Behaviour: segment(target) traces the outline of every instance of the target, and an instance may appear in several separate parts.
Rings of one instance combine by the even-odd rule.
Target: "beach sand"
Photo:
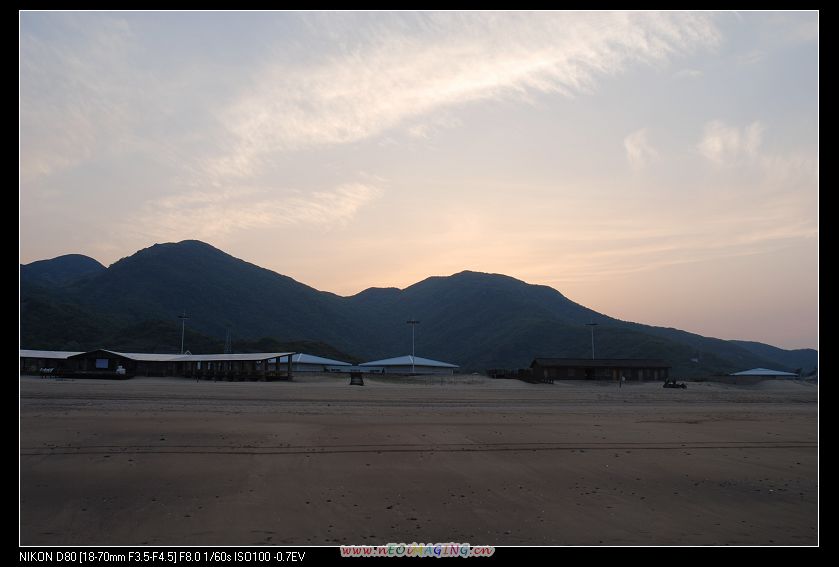
[[[347,378],[314,375],[286,383],[235,383],[146,378],[112,381],[21,378],[20,460],[21,544],[163,545],[380,544],[391,542],[566,545],[817,544],[817,387],[811,384],[773,381],[750,386],[690,383],[687,390],[663,389],[660,383],[628,383],[620,389],[613,383],[560,382],[549,386],[471,376],[421,379],[365,378],[365,387],[349,386]]]

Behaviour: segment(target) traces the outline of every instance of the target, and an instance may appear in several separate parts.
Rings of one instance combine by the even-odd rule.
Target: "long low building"
[[[388,374],[453,374],[459,367],[458,365],[410,355],[399,357],[367,362],[360,364],[359,366],[370,372],[378,372]]]
[[[42,367],[39,361],[50,361],[45,365],[54,369],[52,374],[70,376],[112,378],[126,378],[138,375],[145,376],[180,376],[192,378],[233,380],[258,379],[290,379],[293,375],[293,352],[229,354],[200,354],[127,353],[101,349],[86,352],[64,353],[60,351],[43,351],[21,350],[21,373],[38,373]]]
[[[585,359],[563,358],[535,358],[530,366],[533,378],[544,381],[561,380],[618,380],[622,377],[628,380],[664,380],[668,378],[670,366],[666,361],[651,359]]]
[[[67,359],[71,356],[77,355],[82,353],[78,351],[58,351],[32,350],[20,349],[20,370],[21,374],[37,374],[46,368],[53,368],[60,367],[65,364]]]

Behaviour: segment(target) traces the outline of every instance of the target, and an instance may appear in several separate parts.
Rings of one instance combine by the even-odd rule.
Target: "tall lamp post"
[[[415,374],[415,326],[421,322],[418,320],[411,319],[405,322],[411,325],[412,331],[412,374]]]
[[[177,317],[182,321],[181,354],[185,353],[184,352],[184,341],[185,325],[185,321],[189,318],[186,314],[186,313],[185,309],[183,313]]]
[[[592,322],[591,323],[587,323],[586,326],[589,326],[591,330],[591,340],[592,356],[592,360],[596,359],[595,358],[595,350],[594,333],[594,329],[598,324],[599,323]]]

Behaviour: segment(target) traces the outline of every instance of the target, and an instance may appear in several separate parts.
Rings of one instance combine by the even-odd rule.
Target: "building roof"
[[[453,368],[460,368],[456,365],[420,357],[414,357],[409,355],[398,357],[362,363],[360,366],[421,366],[430,367]]]
[[[302,353],[298,353],[293,355],[292,359],[293,363],[310,364],[319,364],[335,366],[351,366],[350,363]]]
[[[608,368],[670,368],[670,364],[663,360],[657,359],[601,359],[579,358],[535,358],[531,364],[531,367],[538,365],[544,367],[552,366],[561,367]]]
[[[83,353],[75,351],[58,351],[36,350],[30,350],[20,349],[20,358],[33,358],[56,359],[66,359],[71,356]]]
[[[92,350],[85,353],[76,353],[74,355],[87,354],[99,351],[108,353],[135,361],[146,362],[186,362],[209,361],[257,361],[271,359],[279,357],[287,357],[295,353],[287,352],[262,353],[220,354],[202,354],[198,355],[147,353],[130,353],[120,352],[103,349]]]
[[[289,352],[276,352],[274,353],[250,353],[228,354],[185,355],[177,360],[180,361],[258,361],[279,358],[285,358],[295,353]]]
[[[186,355],[176,354],[139,353],[128,353],[113,351],[102,349],[102,351],[117,355],[126,358],[137,361],[167,362],[179,359]]]
[[[732,376],[783,376],[794,377],[798,374],[782,371],[774,370],[763,368],[756,368],[752,369],[730,374]]]

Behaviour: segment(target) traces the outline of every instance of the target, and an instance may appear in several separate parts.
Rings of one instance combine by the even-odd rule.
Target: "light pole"
[[[595,350],[594,333],[594,329],[598,324],[599,323],[592,322],[591,323],[587,323],[586,326],[589,326],[591,330],[591,334],[592,356],[592,360],[596,359],[595,358]]]
[[[231,326],[228,322],[226,329],[226,336],[224,350],[224,354],[231,354],[232,352]]]
[[[185,353],[184,352],[184,341],[185,325],[185,321],[189,318],[186,314],[186,313],[185,309],[183,313],[177,317],[182,321],[181,354]]]
[[[411,319],[405,322],[411,325],[412,331],[412,374],[416,373],[415,372],[415,326],[420,323],[420,321]]]

